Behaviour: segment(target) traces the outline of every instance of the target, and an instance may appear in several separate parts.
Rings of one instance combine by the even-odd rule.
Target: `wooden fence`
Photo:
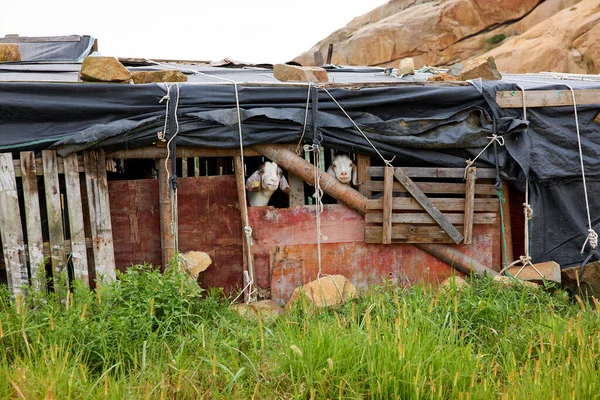
[[[42,285],[46,276],[45,266],[48,259],[51,266],[50,276],[55,277],[72,264],[74,278],[90,285],[94,278],[111,279],[116,277],[104,150],[85,151],[82,155],[73,154],[64,158],[58,157],[55,151],[47,150],[42,152],[38,159],[33,152],[21,152],[18,159],[14,159],[11,153],[0,153],[0,237],[9,288],[16,294],[22,293],[24,285],[31,284],[37,286]],[[89,248],[93,251],[88,258]]]

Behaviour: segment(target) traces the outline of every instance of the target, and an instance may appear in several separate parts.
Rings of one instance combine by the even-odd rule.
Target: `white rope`
[[[466,160],[466,164],[464,175],[464,179],[466,179],[467,173],[468,168],[472,166],[475,162],[488,148],[490,146],[495,142],[497,142],[500,146],[504,146],[505,145],[505,141],[503,136],[499,136],[495,134],[494,134],[490,137],[486,137],[491,140],[490,141],[480,152],[473,160],[470,159]]]
[[[378,149],[374,145],[354,121],[350,116],[339,103],[326,88],[321,86],[321,87],[329,96],[340,109],[349,120],[354,126],[361,134],[369,144],[375,151],[386,165],[393,168],[392,163],[395,158],[395,156],[390,160],[385,159]]]

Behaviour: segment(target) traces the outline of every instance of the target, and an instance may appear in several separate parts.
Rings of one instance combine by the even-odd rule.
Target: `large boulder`
[[[188,77],[184,74],[177,70],[158,70],[156,71],[139,71],[133,72],[133,82],[136,84],[156,83],[165,82],[188,82]]]
[[[21,61],[21,58],[19,46],[16,44],[10,44],[0,43],[0,62],[16,62]]]
[[[80,71],[80,77],[82,81],[95,82],[130,83],[133,74],[126,68],[114,57],[89,56],[84,59]]]
[[[305,298],[314,306],[318,308],[323,307],[327,307],[340,305],[356,296],[356,288],[347,278],[341,275],[326,275],[317,280],[308,283],[295,289],[290,299],[285,307],[286,310],[292,307],[292,305],[304,298]]]

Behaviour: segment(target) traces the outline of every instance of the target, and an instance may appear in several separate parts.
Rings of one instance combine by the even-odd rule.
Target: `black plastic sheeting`
[[[505,138],[505,147],[498,147],[498,161],[503,176],[515,182],[517,188],[523,190],[526,175],[530,177],[530,193],[534,214],[531,224],[531,252],[534,262],[554,260],[565,266],[577,264],[585,256],[579,252],[588,233],[573,107],[528,108],[526,121],[522,109],[500,109],[494,101],[496,90],[509,90],[520,96],[517,83],[527,89],[552,89],[569,91],[561,82],[535,83],[499,81],[495,82],[476,82],[471,86],[433,86],[411,85],[328,90],[386,158],[394,156],[397,165],[463,167],[467,158],[473,159],[489,142],[493,132],[492,117],[497,121],[497,134]],[[57,148],[62,155],[94,146],[109,149],[141,147],[156,142],[158,132],[165,131],[165,115],[169,115],[166,132],[168,137],[177,131],[176,144],[188,146],[235,147],[239,146],[238,119],[233,85],[188,84],[177,85],[153,84],[148,85],[0,83],[0,151],[18,151]],[[307,88],[302,86],[268,86],[238,85],[244,146],[266,143],[284,143],[297,142],[305,130],[304,142],[312,143],[313,121],[310,110],[306,119]],[[324,89],[318,89],[317,129],[322,135],[322,145],[345,151],[377,155]],[[592,218],[597,229],[600,218],[600,127],[592,122],[600,109],[599,105],[577,107]],[[494,152],[491,147],[478,158],[478,166],[495,167]],[[572,83],[577,88],[598,88],[600,84]]]

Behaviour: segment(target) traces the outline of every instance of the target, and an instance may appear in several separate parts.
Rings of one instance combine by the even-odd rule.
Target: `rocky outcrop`
[[[325,55],[330,42],[334,45],[332,63],[344,65],[373,65],[398,67],[400,58],[413,57],[416,69],[424,66],[447,66],[479,56],[493,55],[501,71],[516,72],[550,70],[560,72],[598,72],[598,45],[594,40],[600,27],[597,23],[600,4],[595,0],[451,0],[442,1],[392,0],[386,4],[353,20],[345,27],[333,33],[294,60],[304,65],[314,65],[314,52],[319,51]]]

